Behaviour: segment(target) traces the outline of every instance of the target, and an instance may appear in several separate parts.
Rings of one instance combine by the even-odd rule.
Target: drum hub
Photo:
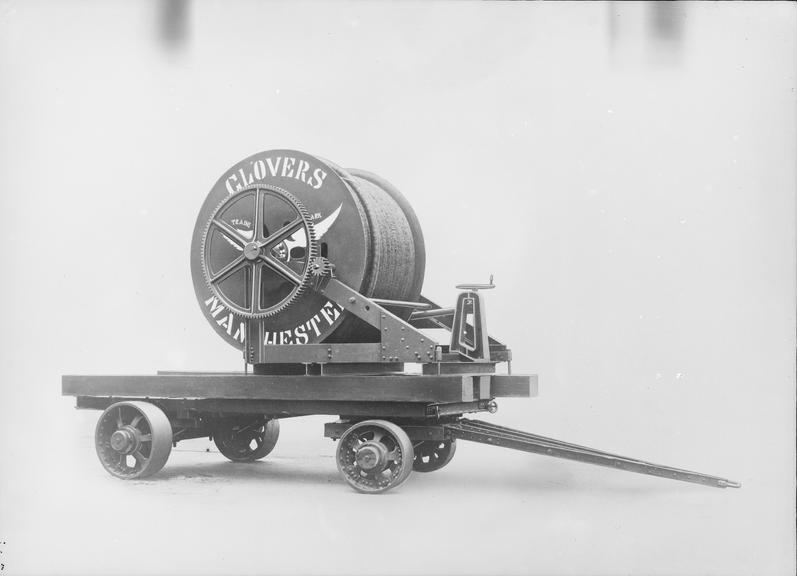
[[[250,242],[244,246],[243,252],[245,259],[252,261],[257,259],[259,255],[260,251],[260,246],[255,242]]]

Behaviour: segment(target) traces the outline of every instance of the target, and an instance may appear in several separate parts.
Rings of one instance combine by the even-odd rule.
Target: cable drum
[[[251,354],[259,346],[324,342],[371,342],[379,339],[377,331],[306,285],[310,258],[319,253],[335,265],[336,278],[368,297],[410,301],[418,301],[423,281],[425,262],[423,237],[416,215],[403,195],[391,184],[375,174],[358,169],[345,170],[328,161],[295,150],[275,150],[255,154],[232,167],[216,182],[199,212],[192,241],[191,266],[196,295],[206,319],[228,343]],[[398,307],[394,312],[406,318],[412,310]]]
[[[408,299],[415,301],[420,294],[423,283],[425,271],[425,248],[424,239],[420,223],[412,207],[400,191],[388,181],[373,173],[358,169],[348,169],[349,173],[356,178],[358,182],[365,181],[377,186],[382,192],[382,197],[389,196],[399,209],[393,209],[394,213],[401,213],[406,219],[409,226],[413,245],[413,257],[414,267],[412,271],[412,282],[409,292],[412,296]]]
[[[369,227],[369,236],[371,259],[361,292],[369,297],[409,301],[418,301],[422,280],[422,270],[419,284],[416,275],[416,256],[413,230],[405,213],[387,191],[372,182],[350,173],[347,180],[357,194],[363,206]],[[326,341],[337,342],[357,340],[363,341],[371,330],[365,323],[354,317],[350,317]],[[411,310],[405,308],[396,310],[397,314],[407,317]]]

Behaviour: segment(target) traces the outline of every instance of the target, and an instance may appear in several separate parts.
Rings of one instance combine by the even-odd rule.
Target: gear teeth
[[[283,189],[272,185],[257,184],[248,186],[224,199],[213,211],[207,223],[202,237],[200,258],[205,284],[214,296],[236,315],[251,319],[261,319],[275,316],[299,300],[306,291],[313,278],[313,264],[319,256],[319,248],[313,224],[308,212],[304,206],[295,196]],[[305,264],[299,285],[294,287],[291,293],[277,305],[265,311],[255,314],[247,310],[242,309],[234,303],[229,301],[211,282],[206,249],[212,223],[226,205],[243,194],[258,190],[264,190],[273,195],[281,196],[285,200],[297,211],[303,222],[307,243],[305,258]]]
[[[323,257],[314,257],[311,267],[311,271],[314,276],[319,277],[330,275],[334,272],[335,267],[329,260]]]

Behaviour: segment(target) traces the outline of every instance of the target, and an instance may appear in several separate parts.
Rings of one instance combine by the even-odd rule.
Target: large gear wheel
[[[290,306],[304,293],[312,278],[312,263],[320,252],[312,222],[306,209],[298,199],[283,189],[272,185],[257,184],[245,188],[224,199],[213,212],[207,223],[202,239],[201,264],[207,285],[214,295],[233,312],[245,318],[257,319],[273,316]]]

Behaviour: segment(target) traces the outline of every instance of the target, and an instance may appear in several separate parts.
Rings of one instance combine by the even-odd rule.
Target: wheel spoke
[[[118,407],[116,423],[117,424],[117,428],[122,428],[123,424],[122,417],[122,407],[120,406]]]
[[[132,454],[135,459],[137,463],[141,464],[142,466],[147,462],[147,458],[138,450],[137,450]]]
[[[301,285],[302,277],[297,274],[290,268],[281,262],[268,255],[261,255],[261,257],[267,266],[282,276],[296,285]]]
[[[427,472],[438,470],[448,464],[452,459],[456,446],[455,441],[425,441],[420,443],[414,447],[414,455],[413,468],[418,471]]]
[[[236,271],[244,261],[244,257],[242,253],[233,260],[220,271],[209,279],[211,283],[216,283],[224,279]]]
[[[277,244],[295,232],[299,228],[303,226],[305,221],[299,216],[298,218],[281,228],[277,231],[266,238],[266,239],[259,243],[261,247],[270,247]]]
[[[246,431],[252,430],[253,426],[257,426],[257,422],[252,422],[254,423],[249,423],[239,427],[235,428],[234,430],[236,434],[240,434]]]
[[[384,433],[382,430],[378,429],[374,429],[374,433],[373,440],[374,442],[378,442],[384,437]]]
[[[230,240],[239,245],[242,250],[248,240],[243,235],[234,228],[226,223],[218,219],[213,219],[212,224],[219,228]]]
[[[152,435],[150,434],[144,434],[139,436],[139,440],[142,442],[150,442],[152,439]]]
[[[134,428],[136,428],[138,423],[140,422],[143,417],[143,416],[139,414],[135,416],[130,425]]]
[[[400,452],[398,448],[395,448],[387,454],[387,460],[390,461],[396,462],[400,460],[401,453]]]

